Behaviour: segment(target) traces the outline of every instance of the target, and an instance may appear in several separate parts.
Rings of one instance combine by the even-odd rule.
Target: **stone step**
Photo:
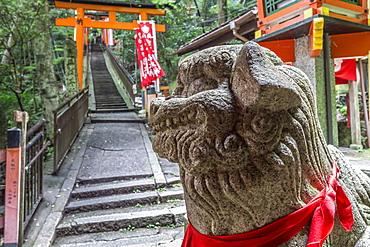
[[[122,98],[117,96],[117,98],[111,99],[112,98],[107,99],[107,97],[97,98],[96,101],[97,104],[109,104],[120,103],[124,103],[123,99]]]
[[[123,119],[105,118],[91,118],[91,123],[145,123],[145,120],[143,119]],[[116,112],[114,111],[98,111],[101,112]],[[122,110],[121,112],[123,112]]]
[[[121,101],[109,102],[110,103],[99,102],[99,105],[111,107],[113,107],[120,106],[118,107],[126,106],[126,105],[122,99]]]
[[[103,96],[107,99],[109,100],[109,99],[112,94],[112,96],[114,95],[118,96],[119,95],[117,91],[115,91],[117,90],[111,87],[115,87],[115,85],[107,85],[104,87],[100,89],[98,88],[95,90],[99,92],[94,94],[98,94]]]
[[[92,184],[80,185],[77,183],[74,189],[71,194],[71,197],[75,199],[78,198],[90,198],[102,196],[107,196],[116,194],[120,194],[131,193],[134,191],[141,191],[154,190],[156,185],[153,178],[143,178],[141,179],[123,180],[104,183]]]
[[[117,93],[113,95],[109,95],[109,97],[108,97],[105,95],[96,95],[95,98],[100,100],[101,101],[109,102],[120,101],[118,100],[122,101],[122,98],[118,92]]]
[[[96,104],[123,104],[121,103],[125,104],[125,103],[122,99],[122,98],[113,99],[109,99],[103,98],[105,99],[96,99]]]
[[[122,112],[129,112],[134,110],[127,108],[110,109],[105,108],[103,109],[97,109],[93,111],[90,112],[95,113],[107,113]]]
[[[133,207],[129,208],[118,208],[110,210],[91,211],[83,213],[73,214],[66,216],[57,227],[56,232],[57,237],[69,236],[70,235],[78,235],[88,233],[92,233],[114,231],[118,231],[126,229],[142,228],[160,226],[180,226],[184,224],[186,211],[184,201],[172,199],[164,203],[148,205],[137,204]]]
[[[131,207],[139,204],[142,205],[147,205],[154,204],[160,202],[165,202],[169,200],[183,199],[183,192],[182,187],[177,187],[175,188],[167,188],[164,190],[158,189],[155,191],[145,191],[143,192],[139,190],[134,191],[138,193],[122,194],[112,195],[108,196],[104,196],[93,198],[71,198],[70,202],[64,209],[64,214],[69,214],[85,212],[91,211],[112,209],[117,208]]]
[[[127,108],[127,105],[123,102],[118,102],[114,104],[108,105],[110,104],[100,102],[96,102],[96,107],[105,108],[118,108],[122,109],[123,108]]]
[[[128,176],[112,176],[106,177],[108,176],[96,177],[92,178],[83,176],[78,176],[77,181],[78,184],[79,182],[79,185],[96,184],[107,183],[117,181],[127,181],[132,179],[136,179],[136,180],[140,179],[151,178],[153,174],[151,173],[147,174],[133,175],[132,174]]]
[[[96,102],[96,106],[98,107],[98,106],[102,108],[127,108],[127,104],[126,106],[125,102],[120,102],[116,101],[118,102],[105,103],[107,102]]]
[[[103,95],[99,96],[101,95],[95,97],[97,101],[98,100],[102,102],[108,102],[106,103],[112,102],[121,101],[123,100],[121,96],[120,97],[119,93],[114,94],[116,95],[109,95],[109,97],[105,96],[107,95]]]
[[[139,228],[132,230],[113,231],[100,233],[86,233],[88,234],[66,236],[56,240],[53,246],[64,247],[119,247],[127,246],[132,247],[140,247],[162,246],[166,244],[177,243],[177,247],[181,246],[181,242],[184,234],[184,227],[161,227],[153,226],[155,227],[143,228]]]

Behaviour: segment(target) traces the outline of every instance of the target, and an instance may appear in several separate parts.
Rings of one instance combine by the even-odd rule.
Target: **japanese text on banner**
[[[136,34],[135,39],[139,65],[141,81],[143,87],[149,86],[154,83],[154,81],[165,75],[165,74],[160,65],[156,57],[154,39],[154,34],[153,30],[154,22],[144,21],[138,22],[139,26],[136,30]]]

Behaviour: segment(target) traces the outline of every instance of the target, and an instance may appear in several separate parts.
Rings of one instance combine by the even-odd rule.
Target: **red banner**
[[[162,70],[156,57],[155,46],[155,33],[153,32],[154,26],[155,28],[154,22],[144,21],[138,22],[139,26],[136,30],[136,34],[135,38],[136,46],[138,57],[138,61],[142,86],[145,87],[150,85],[154,83],[154,81],[165,75],[164,71]]]
[[[355,81],[357,80],[356,71],[356,60],[354,59],[334,59],[334,64],[335,74],[336,84],[347,84],[348,80]]]

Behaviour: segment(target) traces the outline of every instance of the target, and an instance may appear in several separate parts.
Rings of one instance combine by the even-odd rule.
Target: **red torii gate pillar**
[[[83,87],[83,63],[84,41],[85,28],[99,28],[103,29],[106,43],[108,45],[108,29],[133,30],[139,26],[136,21],[129,23],[116,21],[116,12],[140,15],[140,21],[148,20],[148,15],[165,15],[165,10],[153,8],[129,7],[120,5],[119,1],[116,5],[101,5],[97,2],[75,3],[71,3],[67,1],[60,0],[54,2],[57,8],[76,9],[77,13],[77,17],[71,17],[64,19],[56,18],[54,23],[58,26],[62,26],[75,27],[76,29],[77,62],[77,66],[79,87],[80,91]],[[106,12],[109,12],[109,21],[95,21],[85,17],[84,9]],[[161,32],[165,32],[165,26],[163,25],[156,24],[156,31]],[[88,33],[86,29],[86,34]]]
[[[84,43],[84,28],[83,24],[84,14],[84,9],[82,8],[76,8],[77,12],[76,29],[76,36],[77,56],[77,69],[78,75],[79,89],[81,90],[83,87],[83,63]]]

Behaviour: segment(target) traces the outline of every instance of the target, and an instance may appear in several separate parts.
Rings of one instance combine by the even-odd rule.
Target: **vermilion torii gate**
[[[133,30],[139,27],[135,19],[132,23],[120,22],[116,22],[116,13],[138,14],[140,21],[148,20],[148,15],[165,15],[165,10],[161,9],[157,9],[155,4],[146,4],[106,1],[84,0],[60,0],[54,1],[56,8],[73,9],[77,10],[77,16],[64,19],[56,18],[55,23],[58,26],[75,27],[76,31],[77,61],[77,66],[79,87],[80,91],[83,87],[83,58],[84,38],[84,34],[87,33],[87,28],[115,29],[128,30]],[[108,17],[104,20],[93,20],[89,17],[85,15],[85,10],[91,10],[104,12],[108,12]],[[161,32],[165,32],[165,26],[157,24],[156,27],[156,31]]]

